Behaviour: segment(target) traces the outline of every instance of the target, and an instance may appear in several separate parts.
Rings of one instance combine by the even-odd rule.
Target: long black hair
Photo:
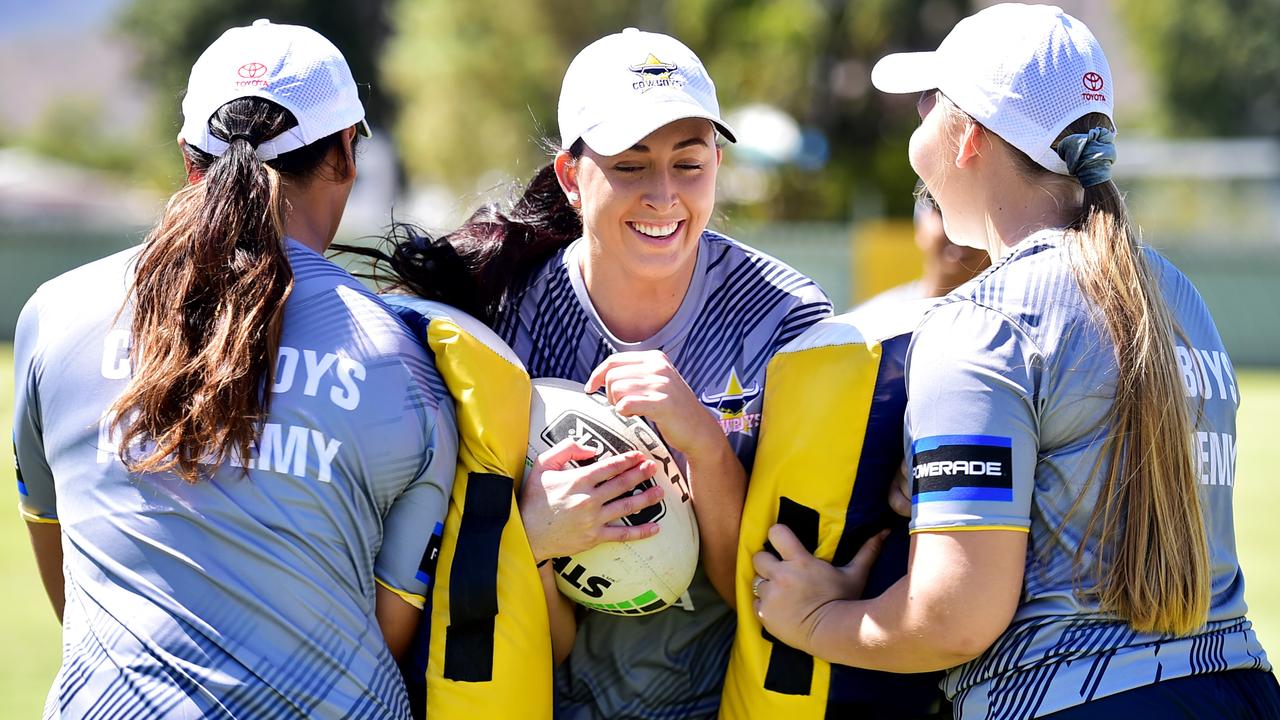
[[[389,279],[389,288],[406,290],[419,296],[449,304],[491,325],[511,289],[518,286],[550,256],[582,235],[583,227],[579,212],[571,206],[558,182],[553,161],[537,171],[508,210],[493,202],[477,208],[460,228],[437,238],[406,222],[394,224],[384,240],[384,248],[334,244],[334,249],[372,259],[375,280]],[[583,145],[580,140],[568,151],[575,161],[582,155]]]

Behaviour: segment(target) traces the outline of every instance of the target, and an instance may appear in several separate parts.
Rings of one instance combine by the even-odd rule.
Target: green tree
[[[399,99],[401,111],[395,126],[395,139],[410,176],[445,183],[458,190],[469,190],[475,181],[497,168],[526,176],[539,161],[538,133],[549,121],[554,128],[555,92],[567,62],[564,32],[542,2],[429,0],[397,3],[393,11],[393,34],[386,52],[382,77],[387,89]]]
[[[383,65],[383,80],[401,104],[395,134],[409,174],[416,179],[446,183],[467,193],[495,171],[524,178],[547,159],[538,139],[556,134],[555,108],[563,72],[576,52],[594,39],[628,26],[671,33],[696,50],[716,79],[722,109],[765,101],[787,111],[804,125],[820,131],[830,143],[830,162],[822,170],[783,169],[778,176],[780,191],[775,201],[741,211],[755,218],[843,219],[858,211],[853,198],[881,198],[888,212],[907,213],[914,177],[906,161],[906,139],[918,121],[911,99],[882,97],[869,88],[869,70],[875,59],[890,50],[931,49],[967,9],[965,0],[674,0],[637,3],[600,3],[565,0],[469,0],[398,0],[391,9],[393,31]]]
[[[60,98],[51,103],[31,131],[21,138],[21,144],[45,156],[86,167],[126,175],[135,170],[136,159],[134,155],[137,143],[125,138],[107,136],[101,129],[99,120],[102,111],[100,102],[69,96]]]
[[[1210,2],[1185,2],[1181,0],[1121,0],[1120,11],[1151,68],[1162,102],[1161,115],[1168,131],[1179,136],[1212,135],[1280,135],[1280,0],[1214,0]]]
[[[120,15],[117,26],[139,51],[138,75],[157,92],[157,117],[165,119],[160,123],[175,135],[180,124],[180,110],[177,100],[185,89],[191,66],[202,51],[227,29],[248,24],[259,18],[267,18],[276,23],[307,25],[330,39],[343,53],[362,92],[362,99],[371,124],[386,125],[392,113],[391,97],[379,91],[375,82],[377,58],[388,31],[384,0],[350,0],[343,2],[318,2],[302,0],[133,0]]]
[[[394,111],[392,96],[378,91],[376,63],[388,30],[384,0],[347,0],[343,2],[318,2],[301,0],[132,0],[119,14],[115,27],[138,50],[137,76],[156,92],[150,125],[141,129],[132,175],[146,177],[154,186],[171,190],[183,180],[181,160],[172,142],[181,124],[180,97],[185,90],[191,68],[200,53],[226,30],[265,17],[276,23],[301,24],[313,28],[331,40],[343,53],[361,90],[361,98],[371,125],[385,127],[390,124]]]

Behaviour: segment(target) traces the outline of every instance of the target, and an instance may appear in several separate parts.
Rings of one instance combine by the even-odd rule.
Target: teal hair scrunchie
[[[1056,150],[1067,166],[1069,173],[1077,178],[1082,187],[1086,188],[1106,182],[1111,179],[1111,165],[1116,161],[1116,152],[1114,143],[1115,133],[1103,127],[1096,127],[1085,133],[1069,135],[1060,141]]]

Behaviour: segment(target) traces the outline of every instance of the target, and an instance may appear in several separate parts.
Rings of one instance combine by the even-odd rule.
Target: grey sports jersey
[[[128,308],[115,323],[138,250],[127,251],[70,272],[41,286],[22,313],[17,330],[15,433],[22,510],[30,521],[61,523],[66,587],[62,666],[49,695],[44,716],[112,718],[410,718],[407,695],[374,616],[375,582],[421,606],[428,580],[424,554],[433,527],[443,519],[454,473],[457,441],[452,404],[421,345],[384,304],[339,267],[291,240],[287,250],[296,281],[287,302],[269,412],[253,457],[233,459],[193,485],[168,474],[130,475],[119,461],[116,436],[104,414],[130,377]]]
[[[957,718],[1031,718],[1159,680],[1228,669],[1271,668],[1244,613],[1243,580],[1235,553],[1232,514],[1236,410],[1240,399],[1230,360],[1202,299],[1183,274],[1152,250],[1145,255],[1189,344],[1176,349],[1192,412],[1202,409],[1194,440],[1200,466],[1200,493],[1211,554],[1212,592],[1210,623],[1192,637],[1178,638],[1139,633],[1100,613],[1095,602],[1072,593],[1075,549],[1084,544],[1084,567],[1093,568],[1097,541],[1084,542],[1084,530],[1098,494],[1097,482],[1084,489],[1106,436],[1116,374],[1113,345],[1072,277],[1060,231],[1031,236],[976,281],[951,295],[925,318],[909,350],[907,430],[913,477],[914,530],[989,527],[1027,529],[1030,533],[1022,601],[1011,625],[984,655],[950,672],[944,686],[956,705]],[[1085,491],[1083,506],[1062,526],[1072,503]],[[1097,581],[1086,574],[1084,588]]]
[[[559,377],[583,382],[600,362],[617,351],[661,349],[710,412],[718,419],[734,451],[749,471],[754,457],[767,361],[780,347],[831,312],[831,303],[816,284],[787,265],[714,232],[701,236],[696,268],[684,301],[671,321],[648,341],[625,343],[612,336],[595,312],[586,291],[578,260],[584,246],[581,239],[551,258],[499,317],[495,327],[524,361],[533,377]],[[736,619],[699,568],[681,605],[646,617],[621,617],[589,612],[580,620],[576,643],[568,660],[557,675],[557,716],[563,718],[687,718],[713,715],[718,707]]]

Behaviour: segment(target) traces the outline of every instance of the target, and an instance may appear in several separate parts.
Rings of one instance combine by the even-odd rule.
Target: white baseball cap
[[[264,162],[357,124],[362,135],[368,137],[370,133],[352,74],[341,52],[326,38],[307,27],[272,23],[262,18],[249,26],[229,29],[204,51],[192,68],[186,94],[182,103],[184,124],[177,138],[218,157],[228,149],[228,143],[210,133],[209,120],[224,104],[242,97],[260,97],[281,105],[292,113],[299,124],[257,145],[256,154]]]
[[[899,53],[882,58],[872,69],[872,85],[887,93],[910,93],[936,89],[974,119],[1050,171],[1061,174],[1070,174],[1064,161],[1051,146],[1067,125],[1094,111],[1112,118],[1114,89],[1109,64],[1097,40],[1085,24],[1053,5],[997,4],[960,21],[933,52]]]
[[[571,63],[563,79],[558,108],[558,120],[563,148],[567,150],[580,138],[595,152],[605,156],[619,155],[654,131],[674,121],[689,118],[703,118],[712,122],[721,135],[731,142],[736,142],[734,131],[721,119],[714,84],[698,57],[686,46],[670,36],[628,28],[623,31],[597,40],[582,50]]]

